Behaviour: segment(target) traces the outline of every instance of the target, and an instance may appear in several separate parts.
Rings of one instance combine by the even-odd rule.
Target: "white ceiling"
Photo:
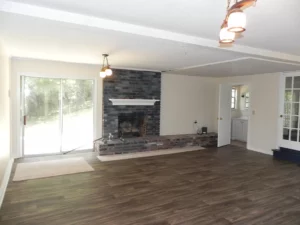
[[[165,70],[215,62],[234,59],[247,56],[247,54],[236,53],[219,49],[215,49],[159,39],[118,32],[79,26],[47,20],[37,19],[25,16],[2,13],[0,16],[2,36],[10,47],[10,51],[13,56],[55,60],[62,61],[95,64],[100,64],[102,61],[102,53],[110,53],[109,61],[114,67],[143,69],[152,70]]]
[[[281,61],[300,63],[300,46],[298,42],[300,33],[296,28],[300,26],[300,16],[295,9],[300,8],[300,0],[258,0],[256,7],[247,9],[248,26],[243,38],[237,40],[234,48],[219,48],[217,43],[219,28],[225,14],[225,8],[226,0],[199,0],[195,1],[177,0],[162,0],[158,1],[140,0],[111,0],[107,1],[91,0],[87,1],[77,0],[14,0],[13,2],[26,3],[39,6],[46,7],[29,13],[21,13],[27,9],[21,4],[16,7],[18,12],[10,12],[16,9],[1,10],[4,3],[13,1],[0,0],[0,34],[9,51],[12,56],[82,63],[97,64],[101,62],[102,53],[110,53],[110,63],[115,67],[154,70],[174,70],[182,74],[207,76],[244,75],[269,72],[291,71],[299,68],[289,64],[264,62],[252,59],[243,59],[247,57],[256,57]],[[37,14],[43,12],[47,14],[47,8],[62,10],[61,15],[54,18],[44,17]],[[119,21],[128,24],[118,24],[119,28],[110,29],[109,22],[93,20],[96,17]],[[71,12],[93,17],[89,18],[84,17],[80,18],[85,23],[76,23],[79,19],[78,15],[71,15],[72,21],[68,20],[63,12]],[[234,60],[234,64],[221,62]],[[140,26],[131,28],[131,24]],[[242,66],[237,69],[236,63]],[[161,30],[149,29],[149,27]],[[173,31],[168,33],[163,31]],[[189,69],[184,68],[194,67]]]
[[[105,1],[93,0],[84,1],[80,0],[12,0],[14,1],[26,3],[74,12],[114,20],[171,31],[212,39],[218,39],[219,28],[224,18],[227,0],[161,0],[157,1],[141,0],[109,0]],[[246,12],[248,21],[247,26],[247,31],[242,39],[237,42],[249,46],[300,55],[300,47],[299,43],[300,31],[296,28],[300,27],[300,13],[299,15],[300,4],[300,0],[257,0],[256,7],[249,8]]]
[[[44,6],[57,9],[103,18],[144,26],[199,36],[209,38],[214,38],[218,36],[219,28],[225,15],[226,3],[227,0],[194,0],[190,1],[184,0],[108,0],[89,0],[85,1],[79,0],[12,0],[18,2],[27,3],[40,6]]]

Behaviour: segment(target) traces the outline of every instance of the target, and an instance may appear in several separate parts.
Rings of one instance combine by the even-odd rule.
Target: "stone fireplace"
[[[145,114],[142,112],[134,112],[132,113],[120,113],[118,116],[118,137],[126,138],[131,137],[141,137],[146,136],[146,121]]]
[[[113,76],[105,78],[103,81],[103,136],[107,138],[110,132],[115,138],[122,137],[126,138],[129,137],[154,136],[160,136],[160,109],[161,89],[161,73],[157,72],[141,71],[114,69],[113,72]],[[110,99],[136,99],[141,100],[145,99],[149,100],[158,99],[153,105],[114,105]]]

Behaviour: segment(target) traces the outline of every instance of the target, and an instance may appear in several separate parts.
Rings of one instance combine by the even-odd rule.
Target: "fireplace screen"
[[[119,137],[125,137],[123,138],[132,137],[141,137],[146,135],[146,123],[145,114],[141,112],[136,112],[134,113],[122,113],[118,115],[118,131]]]

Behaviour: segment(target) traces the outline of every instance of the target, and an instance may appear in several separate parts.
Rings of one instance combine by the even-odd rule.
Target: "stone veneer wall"
[[[109,133],[113,133],[114,137],[118,137],[118,113],[144,112],[145,113],[147,121],[146,135],[160,135],[160,102],[156,102],[154,106],[119,106],[113,105],[109,98],[122,99],[161,99],[161,73],[156,72],[138,71],[113,69],[113,77],[105,78],[103,84],[103,131],[104,137],[107,137]]]

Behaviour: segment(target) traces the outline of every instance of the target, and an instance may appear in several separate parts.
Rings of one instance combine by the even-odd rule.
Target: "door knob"
[[[222,116],[221,118],[220,116],[220,120],[223,120]]]
[[[280,118],[283,118],[283,115],[280,115]]]

